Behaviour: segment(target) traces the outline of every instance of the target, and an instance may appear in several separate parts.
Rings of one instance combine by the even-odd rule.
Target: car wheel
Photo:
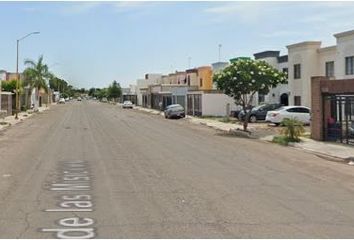
[[[257,119],[255,115],[251,115],[249,119],[249,120],[251,123],[255,123],[257,120]]]

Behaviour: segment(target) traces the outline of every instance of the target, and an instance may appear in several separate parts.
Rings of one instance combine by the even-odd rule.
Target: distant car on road
[[[65,99],[64,98],[60,98],[58,102],[60,104],[65,104]]]
[[[303,106],[285,106],[273,111],[268,111],[266,118],[266,122],[270,122],[275,124],[278,125],[286,118],[291,119],[295,119],[304,123],[305,124],[310,124],[311,118],[310,112],[310,108]]]
[[[133,107],[133,103],[130,101],[124,101],[123,103],[123,107],[122,105],[123,109],[128,108],[132,109]]]
[[[79,97],[78,96],[77,101],[82,101],[81,97]]]
[[[167,106],[164,112],[165,118],[169,118],[167,119],[174,118],[184,118],[185,116],[185,109],[179,104],[173,104],[168,106]]]
[[[283,105],[279,104],[265,104],[258,106],[251,109],[250,111],[249,122],[254,123],[260,120],[265,120],[266,118],[267,112],[270,111],[280,108]],[[245,117],[245,113],[243,110],[239,112],[238,118],[240,121],[244,121]]]

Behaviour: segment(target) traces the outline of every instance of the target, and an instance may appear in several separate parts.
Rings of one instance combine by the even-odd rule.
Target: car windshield
[[[265,103],[264,105],[260,105],[253,108],[252,110],[257,110],[255,111],[260,110],[266,107],[267,106]]]
[[[288,108],[286,106],[282,106],[276,109],[274,110],[283,110]]]
[[[178,111],[182,111],[185,109],[181,106],[175,106],[170,109],[172,109]]]
[[[183,106],[176,104],[172,104],[174,105],[170,105],[165,108],[168,109],[181,107]]]

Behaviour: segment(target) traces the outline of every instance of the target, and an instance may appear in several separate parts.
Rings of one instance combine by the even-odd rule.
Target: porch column
[[[311,80],[311,138],[317,140],[324,140],[323,137],[323,129],[325,122],[324,124],[323,118],[324,108],[322,92],[326,92],[326,88],[321,86],[321,81],[327,79],[324,77],[312,77]]]

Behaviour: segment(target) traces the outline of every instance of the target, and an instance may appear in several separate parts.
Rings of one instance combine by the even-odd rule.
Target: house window
[[[300,79],[301,77],[301,65],[299,64],[294,64],[294,79]]]
[[[288,68],[284,68],[283,67],[282,72],[285,73],[287,78],[288,78]]]
[[[334,61],[329,61],[331,62],[326,62],[325,65],[326,77],[334,77]]]
[[[354,56],[349,56],[351,57],[346,57],[345,60],[345,74],[348,75],[354,75]]]
[[[187,76],[188,86],[190,86],[190,76]]]
[[[204,79],[200,78],[200,87],[204,86],[203,85],[203,80]]]
[[[301,96],[294,96],[294,105],[297,106],[301,106]]]

